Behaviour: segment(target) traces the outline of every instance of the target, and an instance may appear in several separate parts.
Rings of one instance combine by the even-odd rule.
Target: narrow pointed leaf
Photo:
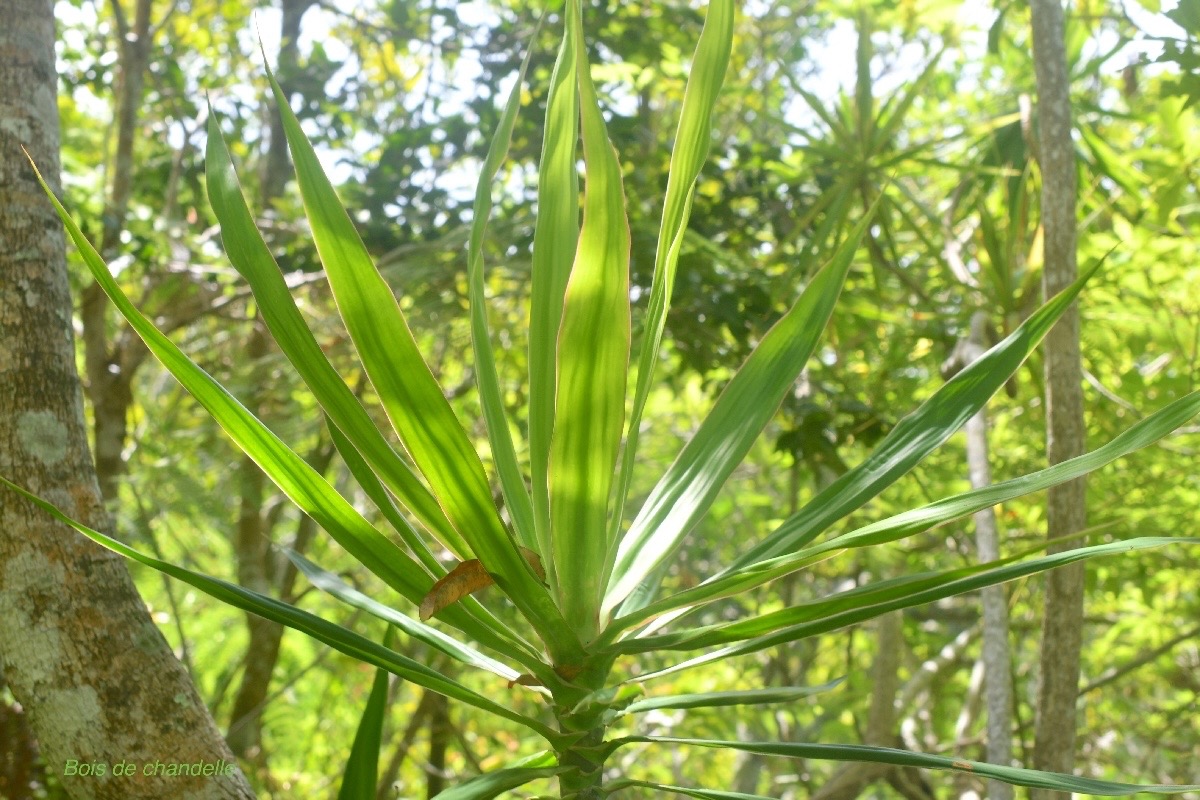
[[[773,800],[767,796],[730,791],[702,789],[655,783],[647,781],[634,779],[620,779],[602,787],[603,792],[608,795],[630,787],[648,788],[658,792],[675,793],[697,798],[701,800]]]
[[[575,662],[581,657],[578,639],[564,621],[552,599],[521,557],[493,504],[483,466],[470,441],[420,353],[394,295],[373,264],[347,212],[341,204],[274,76],[269,76],[295,166],[298,182],[315,244],[346,327],[395,430],[456,529],[506,593],[538,631],[557,662]]]
[[[278,85],[271,79],[295,165],[298,182],[316,246],[340,312],[366,370],[395,429],[459,533],[472,529],[497,535],[502,528],[492,503],[479,457],[424,360],[392,292],[375,267],[350,218],[340,202]]]
[[[578,177],[576,166],[579,107],[574,36],[565,30],[551,78],[539,171],[537,215],[533,241],[529,341],[529,454],[535,530],[539,550],[544,558],[551,587],[558,588],[550,529],[548,464],[555,413],[557,344],[566,287],[579,236]]]
[[[613,652],[629,653],[656,650],[688,650],[744,639],[741,643],[719,649],[662,670],[637,678],[643,681],[724,659],[759,651],[771,647],[839,629],[895,611],[970,592],[1094,557],[1170,545],[1200,543],[1200,539],[1176,539],[1160,537],[1143,537],[1070,550],[1014,564],[1008,564],[979,571],[970,567],[966,578],[956,571],[913,580],[898,579],[887,583],[883,591],[865,591],[851,598],[839,596],[747,620],[620,642],[613,648]],[[845,605],[851,607],[829,613],[825,611]]]
[[[1102,260],[1086,270],[1078,280],[1047,302],[1007,337],[941,387],[916,410],[901,420],[863,462],[841,476],[757,545],[736,559],[725,572],[794,551],[811,541],[832,524],[859,508],[909,471],[966,423],[1012,375],[1077,296],[1085,284],[1101,265]]]
[[[866,153],[870,152],[876,124],[872,79],[870,63],[874,55],[871,38],[871,24],[873,20],[865,8],[861,8],[858,13],[856,63],[856,78],[854,116],[861,152]]]
[[[343,627],[286,603],[216,578],[192,571],[146,555],[120,542],[70,519],[55,507],[1,477],[0,483],[15,491],[57,519],[106,548],[192,586],[222,602],[301,632],[360,661],[385,669],[410,682],[529,728],[553,744],[561,740],[561,735],[542,723],[518,713],[471,690],[430,668]]]
[[[792,702],[796,700],[833,689],[845,679],[839,679],[819,686],[805,687],[784,687],[750,690],[700,693],[654,697],[637,700],[626,707],[625,712],[631,714],[663,709],[681,709],[712,708],[749,705],[759,705]]]
[[[949,570],[912,573],[874,582],[830,595],[794,603],[785,608],[786,617],[777,617],[775,613],[688,630],[682,630],[654,638],[660,641],[673,637],[702,639],[709,636],[729,636],[720,642],[710,641],[709,645],[758,636],[778,628],[819,620],[831,620],[843,612],[860,613],[881,603],[903,597],[907,597],[985,572],[1016,563],[1029,554],[1025,553],[984,563]],[[638,638],[651,638],[643,635]]]
[[[696,180],[707,157],[711,141],[711,118],[728,66],[732,45],[734,22],[734,0],[714,0],[709,5],[688,78],[672,154],[655,258],[655,264],[637,372],[637,380],[610,525],[609,540],[616,541],[636,458],[642,416],[658,360],[680,252],[689,220]]]
[[[635,635],[641,637],[649,635],[663,626],[708,603],[739,594],[783,576],[841,554],[845,549],[822,548],[821,552],[804,551],[792,555],[764,561],[686,589],[639,608],[631,607],[627,612],[622,605],[623,615],[611,621],[599,643],[602,646],[610,645],[623,631],[647,625]]]
[[[1138,422],[1104,445],[1092,451],[1027,475],[993,484],[932,503],[922,507],[900,513],[829,540],[819,548],[855,548],[891,542],[929,529],[935,526],[1033,492],[1043,490],[1092,472],[1122,457],[1158,441],[1200,413],[1200,390],[1183,397]]]
[[[338,800],[374,800],[378,775],[378,761],[381,744],[383,724],[388,701],[388,671],[378,668],[366,706],[357,729],[338,795]],[[389,627],[383,641],[383,648],[392,649],[393,629]]]
[[[1132,784],[1106,781],[1051,772],[995,765],[976,761],[876,746],[763,742],[747,742],[644,736],[631,736],[615,741],[612,749],[630,743],[656,743],[674,746],[692,746],[734,750],[768,756],[827,760],[857,763],[876,763],[927,769],[959,771],[1015,785],[1102,796],[1123,796],[1142,792],[1158,794],[1176,794],[1200,789],[1200,785]]]
[[[517,115],[526,73],[544,14],[530,37],[531,44],[523,60],[492,141],[477,184],[468,249],[468,288],[472,337],[478,386],[492,453],[507,508],[511,514],[518,541],[529,550],[538,550],[531,500],[519,467],[505,412],[494,353],[488,329],[482,255],[483,242],[492,207],[491,185],[508,152]]]
[[[326,413],[343,432],[392,491],[442,544],[461,558],[468,557],[466,544],[450,524],[434,497],[408,465],[392,449],[349,388],[328,361],[297,308],[282,273],[257,228],[242,191],[219,126],[219,118],[210,106],[206,155],[206,180],[210,203],[221,227],[223,244],[230,261],[250,285],[267,326],[280,347]]]
[[[478,776],[437,794],[433,800],[490,800],[506,792],[538,779],[550,778],[567,771],[568,767],[556,766],[543,767],[511,767]]]
[[[617,606],[655,566],[671,555],[707,511],[729,475],[739,465],[810,358],[831,315],[860,240],[872,216],[868,212],[845,239],[829,263],[815,275],[794,305],[767,333],[723,391],[708,416],[659,481],[622,540],[604,604],[604,614]]]
[[[551,531],[559,604],[567,620],[586,643],[598,629],[600,600],[604,587],[603,570],[609,550],[607,509],[623,426],[630,343],[629,270],[630,238],[620,164],[605,130],[583,45],[580,0],[567,0],[567,28],[575,40],[586,181],[583,218],[577,251],[565,295],[558,344],[556,408],[549,463]]]

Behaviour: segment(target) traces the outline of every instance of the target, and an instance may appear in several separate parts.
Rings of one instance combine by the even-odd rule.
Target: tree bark
[[[1038,149],[1042,188],[1041,204],[1044,250],[1043,289],[1047,298],[1076,280],[1076,169],[1072,130],[1069,77],[1065,48],[1063,10],[1059,0],[1032,0],[1032,31],[1038,102]],[[1034,763],[1038,769],[1071,772],[1074,760],[1085,569],[1083,562],[1049,572],[1046,579],[1035,740]],[[1045,339],[1045,370],[1048,462],[1053,465],[1085,452],[1078,307],[1072,305]],[[1083,478],[1049,489],[1047,504],[1047,534],[1050,539],[1076,534],[1086,527],[1086,485]],[[1076,546],[1078,539],[1068,539],[1050,547],[1052,552]],[[1031,797],[1040,800],[1060,794],[1035,789]]]
[[[147,777],[139,773],[143,764],[233,760],[193,686],[149,617],[121,558],[89,541],[9,492],[0,492],[0,662],[13,695],[26,711],[45,763],[74,799],[144,800],[178,797],[244,800],[255,796],[235,766],[231,776]],[[64,512],[96,529],[109,528],[88,449],[73,343],[63,228],[20,150],[23,144],[55,187],[59,173],[53,9],[49,0],[0,0],[0,145],[0,297],[0,473],[59,506]],[[105,776],[65,776],[70,761],[105,765]],[[123,761],[139,767],[136,777],[114,777],[113,766]]]

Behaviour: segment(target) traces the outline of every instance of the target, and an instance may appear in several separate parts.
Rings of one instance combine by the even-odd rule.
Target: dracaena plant
[[[638,436],[660,348],[693,190],[709,145],[711,114],[729,62],[734,25],[734,0],[712,0],[691,66],[674,144],[635,384],[630,386],[629,234],[619,158],[607,136],[587,60],[580,0],[566,0],[563,37],[549,88],[539,179],[528,340],[528,426],[519,449],[508,424],[486,319],[482,251],[495,176],[504,160],[520,103],[520,79],[512,90],[479,179],[468,251],[469,306],[477,381],[494,467],[509,520],[496,508],[483,462],[420,353],[394,294],[377,271],[277,84],[272,79],[313,240],[345,326],[403,451],[395,450],[315,342],[252,218],[214,114],[208,123],[207,186],[229,259],[248,282],[271,333],[323,409],[330,435],[352,475],[404,546],[376,527],[148,321],[128,300],[65,209],[53,201],[95,279],[152,351],[291,500],[404,600],[393,608],[361,593],[297,554],[292,558],[315,585],[464,665],[491,673],[496,689],[479,692],[381,643],[280,601],[148,556],[68,519],[44,501],[29,498],[98,543],[234,605],[302,632],[381,670],[350,755],[341,797],[373,797],[387,672],[525,728],[547,743],[543,753],[444,791],[443,799],[488,798],[537,779],[554,778],[561,798],[598,798],[631,786],[706,798],[752,798],[717,787],[668,787],[605,771],[606,759],[625,744],[656,742],[667,748],[726,748],[771,756],[873,762],[966,772],[1015,784],[1100,795],[1180,791],[1186,787],[1128,785],[872,746],[663,738],[632,734],[625,718],[652,710],[784,703],[823,687],[795,687],[689,695],[655,694],[653,678],[843,628],[886,613],[1026,576],[1082,559],[1164,545],[1169,539],[1133,538],[1043,555],[1027,553],[976,566],[905,576],[807,601],[767,614],[697,627],[688,615],[717,600],[752,590],[844,551],[894,542],[998,503],[1075,478],[1156,441],[1200,411],[1200,392],[1181,398],[1090,453],[1025,476],[948,498],[838,535],[822,537],[946,442],[1003,385],[1077,296],[1095,266],[902,420],[869,456],[715,574],[687,590],[660,597],[659,577],[774,414],[819,342],[870,218],[869,211],[808,280],[797,300],[758,344],[626,526],[622,518],[638,453]],[[493,582],[519,610],[530,629],[515,629],[471,594]],[[537,714],[523,713],[496,696],[505,692],[534,692],[546,701]],[[628,666],[644,653],[679,656],[671,667],[639,674]],[[443,548],[459,560],[445,565],[433,554]],[[581,206],[577,156],[581,146],[584,164]]]

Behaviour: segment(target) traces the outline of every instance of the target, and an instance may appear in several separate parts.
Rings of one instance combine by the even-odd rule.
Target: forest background
[[[794,298],[804,278],[796,264],[825,252],[871,203],[883,197],[820,352],[665,579],[668,588],[692,586],[833,480],[944,380],[940,369],[975,325],[984,340],[1008,333],[1040,302],[1042,257],[1029,9],[1021,2],[779,2],[741,7],[732,59],[681,260],[663,355],[668,381],[651,396],[641,456],[661,470],[704,415],[726,380]],[[63,197],[141,309],[339,488],[351,489],[315,406],[264,331],[242,280],[224,259],[202,185],[206,92],[233,128],[227,132],[269,242],[330,358],[354,379],[353,359],[305,232],[256,46],[253,16],[285,88],[457,410],[487,450],[470,357],[464,252],[474,179],[541,7],[520,3],[363,2],[356,5],[286,0],[277,8],[205,0],[57,3]],[[1196,249],[1200,11],[1196,5],[1082,0],[1069,5],[1066,38],[1076,138],[1080,264],[1110,255],[1080,300],[1087,436],[1093,446],[1195,388],[1200,352],[1200,275]],[[174,562],[292,601],[379,639],[383,626],[312,590],[270,543],[287,544],[368,591],[375,585],[277,493],[116,317],[72,253],[79,353],[100,484],[119,538]],[[676,692],[843,683],[796,704],[750,714],[691,711],[645,715],[643,729],[664,735],[876,743],[986,760],[980,602],[968,596],[892,615],[874,623],[666,679],[659,688]],[[140,592],[262,798],[333,796],[374,674],[372,669],[131,564]],[[1200,599],[1193,547],[1092,562],[1087,571],[1076,767],[1084,776],[1169,783],[1200,782]],[[593,4],[587,11],[598,88],[630,196],[634,328],[645,305],[672,128],[703,9],[651,1]],[[519,732],[401,681],[391,683],[379,797],[432,795],[455,778],[498,767],[532,748]],[[488,242],[488,292],[507,385],[523,370],[534,167],[555,34],[543,29],[535,45],[528,91]],[[985,787],[969,776],[891,770],[839,784],[835,765],[728,754],[651,758],[631,747],[617,761],[651,779],[791,797],[956,797]],[[1194,531],[1200,488],[1194,425],[1089,477],[1088,525],[1115,535],[1178,536]],[[975,523],[963,519],[884,551],[861,551],[712,608],[715,616],[761,612],[873,580],[979,560]],[[988,409],[990,460],[995,480],[1044,467],[1043,365],[1036,354]],[[1042,579],[1006,585],[1013,756],[1031,764],[1041,644]],[[965,439],[959,436],[853,518],[865,522],[969,488]],[[1045,538],[1045,506],[1037,496],[996,508],[1001,553],[1033,548]],[[62,796],[55,772],[11,749],[6,765],[11,796]],[[11,743],[30,736],[10,692],[0,695]],[[450,671],[453,665],[412,644],[410,656]],[[527,399],[514,390],[506,399],[517,418]]]

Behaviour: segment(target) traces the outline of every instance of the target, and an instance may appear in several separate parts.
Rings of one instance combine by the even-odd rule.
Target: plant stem
[[[601,752],[599,746],[604,742],[605,725],[597,725],[592,728],[579,740],[559,754],[559,763],[576,767],[576,769],[559,776],[561,800],[600,800],[605,755],[597,755]],[[569,728],[564,725],[565,732],[570,732]]]

